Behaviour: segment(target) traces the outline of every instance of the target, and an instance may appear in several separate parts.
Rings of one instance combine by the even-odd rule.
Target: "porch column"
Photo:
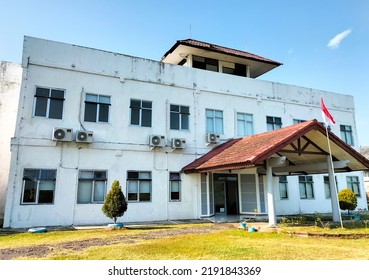
[[[274,200],[273,183],[272,164],[271,159],[267,159],[269,160],[266,160],[266,172],[267,194],[268,212],[269,226],[272,227],[276,227],[277,221],[276,219],[275,208]]]
[[[331,198],[332,214],[334,223],[335,222],[341,222],[340,210],[339,205],[337,194],[337,189],[335,179],[334,171],[332,167],[333,166],[331,157],[329,156],[327,156],[328,169],[329,179],[330,188]]]

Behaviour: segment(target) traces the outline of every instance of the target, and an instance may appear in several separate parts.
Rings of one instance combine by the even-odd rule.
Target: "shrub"
[[[349,189],[342,189],[338,194],[339,205],[341,210],[347,210],[349,214],[349,210],[353,210],[356,208],[357,204],[357,199],[355,193]]]
[[[128,205],[127,201],[122,191],[118,180],[115,180],[112,185],[111,188],[106,197],[104,203],[102,207],[102,210],[106,216],[114,220],[114,223],[116,223],[117,218],[123,216],[123,215],[127,209]]]

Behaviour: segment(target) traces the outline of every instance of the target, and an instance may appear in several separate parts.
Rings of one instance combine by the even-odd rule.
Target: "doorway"
[[[238,185],[238,178],[237,174],[214,174],[214,205],[216,214],[235,215],[239,214],[239,208]]]

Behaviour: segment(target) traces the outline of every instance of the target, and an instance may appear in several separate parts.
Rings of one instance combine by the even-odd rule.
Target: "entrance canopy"
[[[200,173],[251,168],[258,168],[259,173],[265,174],[266,160],[275,157],[285,159],[283,163],[278,166],[273,168],[273,175],[323,174],[328,172],[327,157],[329,154],[329,147],[325,127],[316,120],[307,121],[272,131],[236,139],[232,139],[216,147],[209,152],[181,169],[186,173]],[[363,156],[344,142],[332,132],[328,131],[333,163],[336,172],[344,172],[369,170],[369,161]]]

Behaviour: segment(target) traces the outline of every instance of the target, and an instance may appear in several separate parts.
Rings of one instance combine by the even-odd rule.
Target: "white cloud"
[[[349,29],[338,34],[333,38],[330,40],[327,46],[328,47],[332,49],[334,49],[338,48],[343,39],[349,35],[352,31]]]

